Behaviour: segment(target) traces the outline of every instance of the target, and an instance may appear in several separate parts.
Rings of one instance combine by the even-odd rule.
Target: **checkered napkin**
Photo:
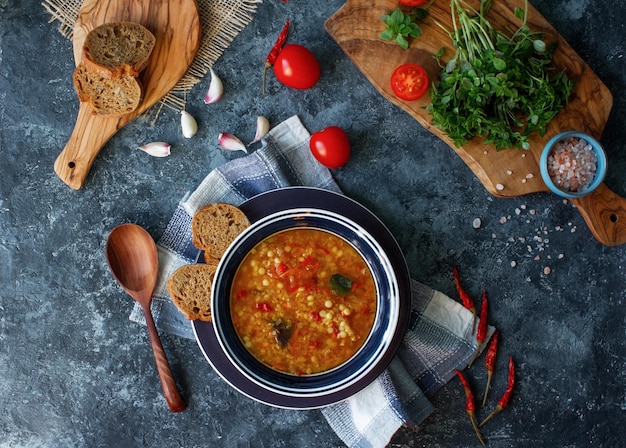
[[[400,426],[418,424],[432,412],[433,408],[428,399],[454,376],[453,369],[462,369],[467,365],[476,348],[476,342],[471,330],[472,314],[456,301],[413,280],[410,325],[398,354],[386,371],[366,388],[344,401],[325,407],[321,411],[329,424],[348,447],[384,447]],[[200,252],[191,242],[191,219],[197,210],[208,203],[225,202],[237,205],[262,192],[288,186],[308,186],[341,192],[328,171],[312,157],[308,148],[309,134],[295,115],[271,130],[263,142],[264,147],[247,156],[235,159],[211,171],[194,192],[185,196],[179,204],[163,235],[157,243],[160,267],[160,272],[152,303],[152,314],[159,330],[188,338],[194,337],[191,325],[171,302],[166,287],[167,280],[180,265],[198,262]],[[145,324],[140,306],[135,306],[129,319]]]

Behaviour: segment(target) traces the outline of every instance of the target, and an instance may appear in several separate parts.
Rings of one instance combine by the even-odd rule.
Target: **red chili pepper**
[[[464,306],[471,311],[473,315],[472,330],[472,334],[474,333],[476,322],[476,309],[472,299],[462,286],[460,280],[460,276],[458,272],[456,265],[453,265],[453,271],[454,283],[456,287],[457,291]]]
[[[475,407],[474,396],[468,381],[461,371],[455,369],[454,371],[459,378],[462,384],[466,397],[466,402],[465,409],[468,414],[473,427],[478,438],[481,444],[485,447],[485,443],[476,424],[475,415]]]
[[[269,68],[273,66],[275,62],[287,39],[290,20],[288,19],[267,57],[265,62],[263,76],[263,86],[262,91],[264,95],[265,93],[266,75]]]
[[[471,366],[480,353],[483,344],[486,338],[488,326],[487,324],[488,320],[487,315],[488,307],[488,303],[486,291],[482,291],[482,300],[481,307],[480,318],[476,335],[476,339],[478,344],[475,352],[467,368],[471,367]]]
[[[482,427],[486,422],[506,408],[510,400],[513,391],[515,380],[515,371],[513,359],[512,357],[509,357],[509,371],[507,381],[507,387],[504,393],[498,402],[496,407],[492,413],[480,423],[479,427]]]
[[[487,397],[489,391],[492,378],[495,369],[495,365],[498,345],[499,332],[497,331],[493,334],[485,359],[485,364],[488,377],[487,384],[484,395],[482,405],[484,407],[486,403]]]
[[[265,302],[258,302],[255,304],[255,308],[260,311],[265,312],[269,312],[273,311],[271,305]]]

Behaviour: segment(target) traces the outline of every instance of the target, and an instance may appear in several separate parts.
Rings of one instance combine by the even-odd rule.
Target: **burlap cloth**
[[[211,67],[239,33],[252,20],[252,16],[261,0],[197,0],[198,7],[201,24],[201,39],[199,49],[193,62],[188,70],[178,83],[158,104],[158,108],[166,106],[178,111],[184,110],[186,93],[206,75]],[[42,5],[51,15],[50,22],[59,21],[59,32],[68,39],[72,38],[73,28],[83,1],[79,0],[44,0]]]

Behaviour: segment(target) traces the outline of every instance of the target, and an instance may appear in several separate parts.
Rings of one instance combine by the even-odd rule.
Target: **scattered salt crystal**
[[[515,214],[518,215],[520,215],[521,211],[519,208],[516,208],[515,210]]]
[[[536,256],[535,256],[534,260],[537,261],[538,261],[542,258],[538,255]]]
[[[564,253],[563,255],[562,253],[558,255],[559,260],[560,259],[563,259],[564,257]]]
[[[496,189],[500,191],[502,191],[504,189],[504,185],[503,185],[499,183],[496,185]]]
[[[512,170],[506,170],[506,174],[511,175],[512,175]]]
[[[525,156],[527,155],[523,153],[521,156],[523,158],[527,157]]]
[[[520,207],[522,210],[526,210],[527,206],[525,204],[521,204],[523,205],[520,205]]]
[[[531,173],[530,173],[526,175],[527,180],[528,179],[531,179],[535,176]]]
[[[498,236],[494,233],[492,233],[492,239],[496,239],[497,237]]]
[[[475,218],[472,224],[473,228],[477,229],[481,227],[482,223],[481,219],[479,218]]]
[[[575,233],[576,231],[576,226],[575,226],[571,229],[571,233]]]
[[[511,261],[510,265],[512,266],[510,267],[516,267],[517,263],[515,261]]]
[[[532,279],[529,277],[527,277],[526,280],[528,283],[532,282]]]
[[[507,218],[505,217],[501,217],[499,222],[501,223],[499,224],[505,224],[507,220]]]
[[[549,275],[551,272],[551,268],[547,266],[545,266],[543,271],[545,275]]]
[[[532,209],[528,212],[532,215],[535,215],[536,214],[536,210]]]
[[[527,178],[526,180],[525,178],[521,180],[521,183],[526,183],[527,182]]]

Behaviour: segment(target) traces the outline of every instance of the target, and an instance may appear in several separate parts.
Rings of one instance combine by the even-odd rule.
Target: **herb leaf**
[[[409,38],[416,38],[422,35],[422,30],[415,21],[424,18],[429,14],[426,10],[417,8],[410,13],[405,13],[399,8],[397,8],[388,14],[381,17],[387,27],[379,36],[382,40],[394,41],[404,49],[408,49],[409,45]]]
[[[353,285],[353,281],[349,278],[337,273],[332,275],[329,284],[330,289],[338,296],[343,296],[347,295],[350,291]]]

